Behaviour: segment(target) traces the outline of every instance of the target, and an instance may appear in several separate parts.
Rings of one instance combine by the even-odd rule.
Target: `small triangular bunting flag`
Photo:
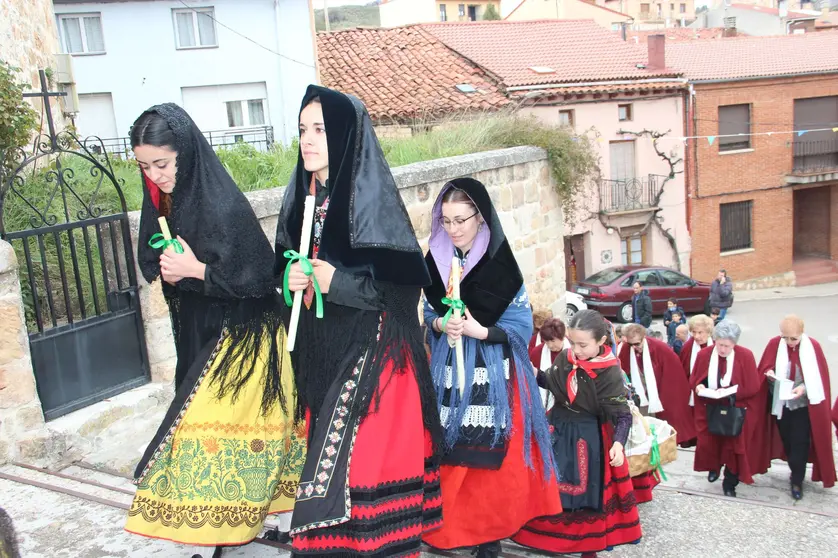
[[[714,142],[716,138],[715,136],[709,136],[707,137],[709,144],[709,145],[713,145]]]
[[[833,133],[834,132],[838,132],[838,127],[834,127],[836,128],[832,128]]]
[[[805,130],[801,130],[797,132],[798,137],[799,137],[803,135],[808,131]]]

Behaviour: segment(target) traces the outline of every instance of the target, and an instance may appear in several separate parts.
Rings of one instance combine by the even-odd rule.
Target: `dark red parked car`
[[[589,308],[597,310],[606,317],[614,317],[623,322],[633,322],[633,315],[631,301],[633,294],[632,285],[638,281],[648,292],[652,301],[653,315],[662,315],[666,309],[668,298],[675,298],[686,313],[710,313],[709,300],[710,284],[697,281],[677,271],[661,267],[633,266],[615,266],[600,271],[578,283],[572,290],[582,296]]]

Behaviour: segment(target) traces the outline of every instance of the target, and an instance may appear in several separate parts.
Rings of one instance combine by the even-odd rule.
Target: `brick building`
[[[748,286],[801,285],[838,279],[838,109],[838,32],[772,37],[746,37],[715,41],[668,44],[667,61],[689,78],[691,91],[686,113],[688,136],[710,136],[689,141],[687,152],[688,217],[692,241],[692,276],[709,281],[719,268],[725,268],[736,282],[748,282]]]

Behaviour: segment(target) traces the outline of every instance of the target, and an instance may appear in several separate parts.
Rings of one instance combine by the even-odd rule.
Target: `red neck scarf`
[[[148,189],[152,203],[159,212],[160,208],[160,194],[161,192],[158,186],[143,172],[143,176],[146,188]]]
[[[597,371],[613,366],[619,365],[619,361],[614,355],[610,347],[604,346],[601,354],[594,358],[589,360],[580,360],[576,358],[572,350],[567,350],[568,360],[573,367],[567,378],[567,390],[569,402],[573,404],[578,392],[578,381],[576,373],[580,367],[592,380],[597,377]]]

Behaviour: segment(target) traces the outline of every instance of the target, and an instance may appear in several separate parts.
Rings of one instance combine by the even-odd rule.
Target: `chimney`
[[[647,36],[648,56],[648,62],[647,69],[654,70],[660,70],[666,68],[665,57],[665,35],[661,34],[651,35]]]

